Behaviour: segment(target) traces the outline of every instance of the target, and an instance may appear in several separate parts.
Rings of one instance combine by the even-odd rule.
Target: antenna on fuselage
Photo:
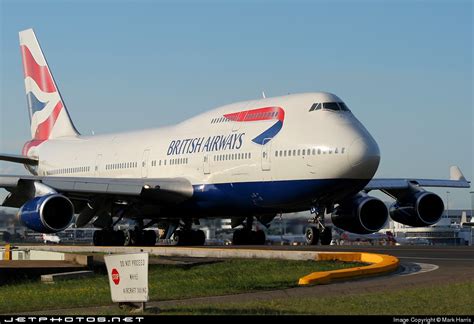
[[[265,100],[266,98],[266,96],[264,91],[262,91],[262,96]]]

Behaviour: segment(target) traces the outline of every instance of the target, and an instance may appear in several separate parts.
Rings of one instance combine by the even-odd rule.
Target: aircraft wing
[[[29,165],[38,165],[38,160],[36,159],[21,155],[6,154],[0,153],[0,161],[6,161],[11,162],[24,164]]]
[[[134,197],[146,199],[152,199],[155,201],[168,204],[180,202],[189,199],[193,194],[193,188],[190,182],[184,178],[120,178],[66,177],[36,176],[20,175],[0,175],[0,188],[4,188],[12,193],[11,198],[7,198],[3,205],[9,207],[20,207],[24,202],[21,198],[24,194],[30,190],[35,190],[35,183],[40,183],[72,198],[77,197],[89,197],[97,195],[107,195],[119,197]],[[14,199],[15,195],[20,199]]]
[[[459,168],[456,166],[452,166],[450,169],[450,180],[424,179],[413,179],[407,178],[395,179],[373,179],[368,183],[364,189],[364,191],[379,190],[400,190],[407,189],[413,186],[428,187],[441,187],[464,188],[470,188],[470,182],[466,180]]]

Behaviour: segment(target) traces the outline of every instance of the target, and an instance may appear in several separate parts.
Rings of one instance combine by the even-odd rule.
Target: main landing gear
[[[233,242],[232,240],[233,245],[265,245],[266,237],[264,231],[260,230],[252,231],[253,217],[248,217],[244,225],[244,228],[235,230],[233,234]]]
[[[142,220],[138,220],[136,224],[135,229],[131,230],[114,230],[113,228],[118,221],[109,228],[95,231],[93,237],[93,242],[95,246],[154,246],[156,243],[157,236],[154,230],[145,230],[145,228],[151,225],[151,222],[146,225],[145,227]]]
[[[192,221],[188,220],[180,223],[180,229],[176,230],[177,224],[173,228],[169,228],[169,237],[174,231],[174,238],[177,246],[199,246],[205,244],[206,237],[204,231],[200,230],[192,230]],[[200,223],[196,219],[196,224]]]
[[[156,233],[152,230],[114,230],[106,229],[104,230],[98,230],[94,232],[93,238],[93,242],[95,246],[154,246],[157,238]]]
[[[323,212],[315,208],[315,217],[309,220],[311,224],[306,227],[305,232],[305,237],[307,245],[317,245],[320,240],[321,245],[329,245],[332,240],[332,227],[324,225],[324,212]]]
[[[177,230],[174,235],[174,238],[177,243],[176,245],[181,246],[193,246],[204,245],[205,243],[205,239],[206,239],[204,231],[200,230],[195,230],[189,229],[187,230]]]

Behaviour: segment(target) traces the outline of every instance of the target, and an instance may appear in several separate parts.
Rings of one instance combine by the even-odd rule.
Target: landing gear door
[[[271,147],[270,138],[265,138],[267,139],[264,139],[262,147],[261,164],[262,171],[270,171],[271,169]]]
[[[148,149],[143,152],[141,167],[141,177],[143,178],[147,178],[148,176],[148,170],[150,150]]]

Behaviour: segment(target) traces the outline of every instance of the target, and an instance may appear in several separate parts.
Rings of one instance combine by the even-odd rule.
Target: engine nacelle
[[[343,202],[338,206],[332,214],[331,218],[334,225],[342,229],[353,233],[362,234],[368,234],[373,233],[381,229],[387,221],[388,215],[388,210],[385,204],[380,200],[374,197],[368,196],[364,194],[359,194],[351,199]]]
[[[71,201],[63,195],[57,194],[50,194],[33,198],[24,204],[19,211],[18,216],[20,221],[27,227],[32,230],[43,233],[55,233],[64,230],[69,225],[73,218],[74,214],[74,207]]]
[[[422,227],[432,225],[438,222],[442,215],[444,210],[444,204],[441,198],[437,195],[431,192],[421,190],[419,191],[413,192],[396,201],[390,208],[390,215],[393,220],[402,224],[417,227]]]

